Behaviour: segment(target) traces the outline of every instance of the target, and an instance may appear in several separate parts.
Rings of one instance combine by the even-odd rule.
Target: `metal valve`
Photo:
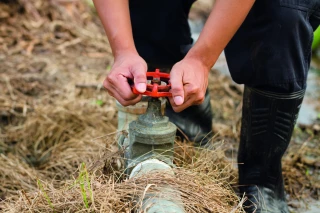
[[[170,97],[172,96],[171,92],[169,92],[171,88],[170,79],[170,74],[165,73],[161,73],[159,69],[156,69],[155,72],[147,72],[146,74],[148,82],[146,87],[146,91],[143,93],[138,92],[135,87],[132,88],[134,94],[140,94],[148,96],[155,98],[164,97]]]
[[[176,126],[170,122],[168,118],[162,114],[160,97],[170,97],[171,95],[170,91],[171,87],[169,80],[170,80],[170,75],[166,73],[161,73],[158,68],[153,72],[146,72],[148,82],[147,85],[146,90],[143,94],[139,92],[132,86],[133,93],[137,94],[141,94],[145,96],[149,96],[147,109],[146,113],[139,116],[137,120],[133,121],[129,124],[129,132],[125,152],[127,174],[130,174],[132,168],[141,162],[148,159],[157,159],[170,165],[173,165],[173,148],[176,131]]]
[[[129,176],[130,179],[153,172],[165,172],[173,177],[174,177],[174,173],[172,169],[173,161],[174,141],[177,129],[175,125],[169,121],[168,117],[164,116],[161,111],[161,102],[158,98],[172,96],[170,92],[171,87],[170,82],[170,75],[166,73],[161,73],[158,69],[154,72],[147,72],[147,77],[148,81],[145,93],[140,93],[132,86],[133,93],[145,95],[144,97],[149,96],[148,105],[146,112],[138,117],[138,119],[130,122],[128,138],[124,139],[124,144],[126,163],[126,172]],[[185,213],[185,211],[178,190],[168,186],[162,186],[161,192],[151,193],[149,192],[144,195],[141,208],[136,211],[139,212],[145,212],[149,213],[160,212],[164,210],[169,213]],[[139,201],[141,198],[137,198]]]

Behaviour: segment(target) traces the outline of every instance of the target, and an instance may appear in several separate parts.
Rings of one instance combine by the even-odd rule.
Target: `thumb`
[[[182,72],[177,71],[177,69],[173,68],[170,74],[171,91],[174,103],[177,105],[182,105],[184,102],[184,91],[182,79]]]
[[[134,80],[134,85],[138,92],[143,93],[146,91],[146,84],[147,80],[146,75],[147,68],[143,66],[141,66],[133,68],[132,73]]]

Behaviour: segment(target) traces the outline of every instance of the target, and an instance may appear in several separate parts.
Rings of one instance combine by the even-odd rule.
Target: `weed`
[[[85,163],[82,163],[80,168],[80,172],[77,182],[78,180],[78,182],[80,186],[82,198],[86,208],[88,209],[89,208],[89,204],[87,196],[87,190],[89,191],[90,195],[91,202],[93,202],[93,194],[91,186],[91,184],[88,172],[86,168]]]
[[[49,197],[44,189],[44,188],[40,180],[38,178],[37,183],[40,189],[47,201],[47,202],[52,209],[54,209],[54,207]]]

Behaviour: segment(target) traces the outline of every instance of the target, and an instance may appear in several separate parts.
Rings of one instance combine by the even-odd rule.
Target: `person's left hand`
[[[185,58],[174,65],[170,73],[171,91],[172,95],[169,99],[173,109],[176,112],[180,112],[188,107],[192,105],[197,105],[201,104],[204,100],[207,87],[208,83],[208,79],[210,68],[206,67],[201,61],[193,58]]]

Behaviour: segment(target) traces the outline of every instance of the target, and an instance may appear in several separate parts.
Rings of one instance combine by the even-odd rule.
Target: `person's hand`
[[[199,60],[191,58],[185,58],[174,65],[170,73],[171,90],[172,96],[169,100],[175,112],[179,112],[183,110],[192,105],[196,105],[200,104],[204,101],[206,90],[208,83],[208,77],[210,69],[207,67]]]
[[[115,98],[124,106],[133,105],[140,101],[142,96],[133,94],[131,87],[128,80],[129,79],[133,80],[135,88],[141,93],[145,92],[147,79],[146,80],[147,64],[137,53],[133,53],[123,53],[118,55],[115,59],[115,61],[110,72],[107,76],[105,80],[103,85],[107,90],[109,94]]]

